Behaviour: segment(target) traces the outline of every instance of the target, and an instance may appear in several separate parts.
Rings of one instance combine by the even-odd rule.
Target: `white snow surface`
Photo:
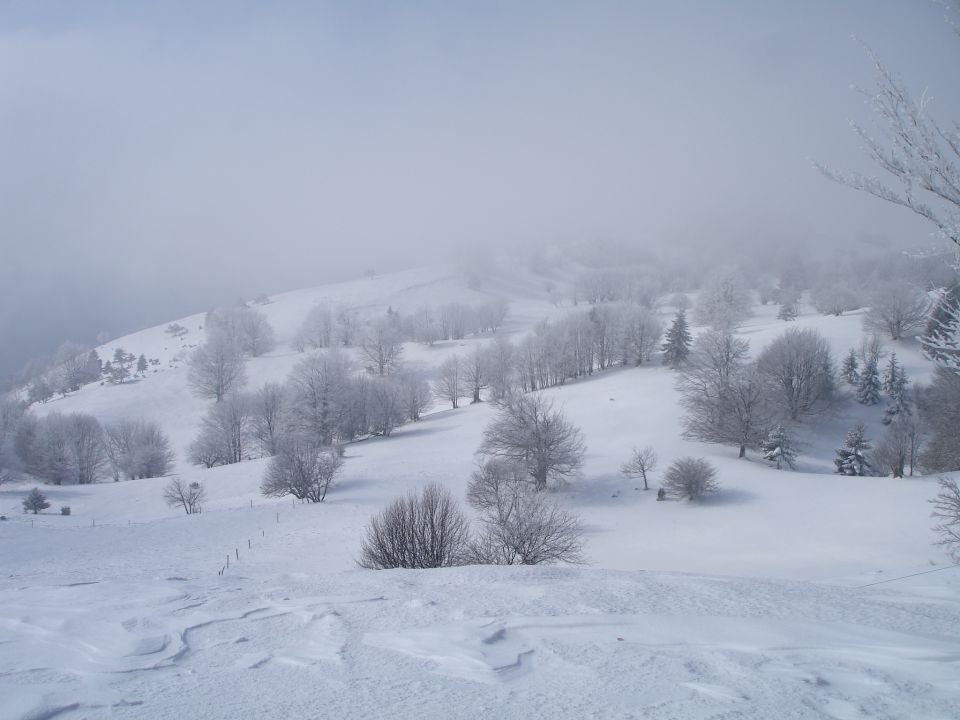
[[[0,486],[0,604],[0,719],[82,718],[676,718],[960,718],[960,573],[932,543],[929,500],[936,492],[935,478],[850,478],[831,475],[833,451],[852,422],[863,420],[878,439],[882,409],[846,403],[831,417],[807,424],[798,472],[778,471],[757,459],[737,460],[735,449],[682,441],[672,372],[658,366],[612,370],[549,392],[583,430],[589,446],[583,476],[555,494],[560,503],[582,515],[587,531],[585,567],[470,567],[425,571],[368,571],[355,567],[364,524],[389,498],[434,480],[462,498],[483,428],[495,412],[488,404],[437,410],[390,436],[348,445],[345,471],[323,505],[263,499],[258,490],[266,460],[201,471],[182,460],[208,402],[190,396],[185,382],[184,354],[202,339],[203,314],[178,321],[191,330],[181,343],[154,327],[101,347],[104,358],[117,346],[162,360],[157,372],[122,386],[91,386],[35,411],[89,411],[104,420],[125,416],[158,419],[173,439],[183,479],[203,481],[210,497],[201,515],[185,516],[161,501],[162,479],[44,489],[53,507],[43,515],[22,515],[18,506],[30,483]],[[250,387],[283,378],[300,356],[287,345],[305,313],[319,300],[348,303],[370,312],[506,296],[512,308],[505,332],[520,335],[541,319],[569,311],[547,303],[542,280],[519,271],[495,286],[471,291],[452,269],[436,267],[276,296],[264,308],[281,341],[275,351],[249,362]],[[703,503],[660,502],[617,472],[633,445],[657,447],[662,468],[680,455],[704,455],[718,466],[722,493]],[[806,311],[794,325],[824,332],[838,357],[860,339],[860,316],[824,317]],[[785,328],[772,307],[760,307],[741,331],[755,352]],[[406,349],[406,363],[429,371],[448,354],[489,340],[481,338]],[[893,346],[914,380],[930,373],[914,343]]]

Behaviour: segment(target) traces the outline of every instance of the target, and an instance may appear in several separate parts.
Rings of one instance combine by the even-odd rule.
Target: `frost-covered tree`
[[[536,490],[545,490],[549,480],[561,481],[577,475],[582,465],[585,448],[582,432],[568,420],[560,409],[556,408],[552,400],[538,393],[516,395],[501,406],[500,414],[485,429],[478,453],[487,458],[497,458],[525,466]]]
[[[403,399],[400,385],[391,378],[379,378],[371,378],[367,386],[367,404],[368,426],[372,434],[385,437],[389,436],[395,427],[403,423],[404,417]]]
[[[917,459],[921,442],[920,426],[916,420],[908,415],[904,415],[895,418],[889,425],[888,429],[875,450],[872,457],[874,467],[879,471],[895,478],[903,478],[909,467],[909,473],[912,477]]]
[[[103,476],[106,465],[102,428],[95,417],[79,413],[64,415],[52,413],[42,418],[26,420],[20,424],[15,441],[15,450],[26,471],[34,476],[54,485],[71,484],[89,484],[95,482]]]
[[[909,379],[904,368],[897,361],[895,353],[891,353],[885,368],[882,384],[883,389],[889,400],[884,412],[883,423],[888,425],[899,416],[908,416],[912,414],[910,404]]]
[[[461,376],[465,394],[470,396],[472,404],[481,402],[481,392],[489,386],[487,356],[483,348],[475,346],[461,362]]]
[[[278,444],[276,454],[271,458],[261,485],[261,493],[267,497],[279,497],[290,495],[298,499],[316,503],[323,502],[328,491],[343,464],[343,459],[335,448],[323,445],[314,437],[299,433],[293,433],[285,436]]]
[[[428,382],[419,375],[411,372],[407,372],[397,376],[397,381],[400,393],[400,401],[404,419],[411,422],[419,421],[423,413],[431,407],[433,401],[431,388]]]
[[[689,355],[692,339],[687,322],[685,308],[681,307],[677,312],[665,335],[665,340],[661,348],[663,364],[676,368],[680,367],[686,360]]]
[[[493,458],[484,463],[474,473],[468,486],[468,500],[479,512],[479,531],[469,544],[467,558],[469,563],[507,565],[534,565],[558,562],[582,562],[582,524],[577,516],[564,510],[542,493],[536,493],[525,479],[524,467]]]
[[[895,341],[923,327],[930,311],[930,301],[925,293],[902,282],[894,282],[876,291],[871,299],[870,310],[864,315],[863,324],[865,330],[886,334]]]
[[[960,375],[960,284],[942,293],[932,312],[922,341],[924,353],[931,359],[943,366],[951,369]]]
[[[517,349],[506,336],[498,335],[493,340],[484,350],[484,363],[486,368],[489,387],[489,396],[493,402],[498,403],[508,397],[517,385],[516,368]]]
[[[336,336],[339,343],[346,347],[352,346],[355,342],[361,326],[359,317],[354,309],[344,306],[340,306],[335,310],[334,315],[336,330]]]
[[[465,395],[465,389],[462,382],[463,374],[463,359],[458,355],[452,355],[444,360],[439,369],[438,374],[433,386],[434,394],[438,399],[451,403],[453,410],[459,407],[459,399]]]
[[[935,368],[932,380],[928,388],[923,393],[917,393],[920,401],[920,414],[929,433],[929,438],[921,454],[921,464],[927,472],[946,472],[960,470],[960,387],[960,375],[941,365]]]
[[[837,456],[834,462],[836,468],[835,473],[850,476],[864,476],[873,474],[872,464],[868,458],[868,454],[872,446],[866,435],[864,423],[857,423],[847,434],[843,446],[836,451]]]
[[[852,347],[849,352],[845,357],[841,365],[839,373],[841,378],[850,385],[858,385],[860,379],[859,370],[859,364],[856,352]]]
[[[868,356],[864,362],[857,385],[856,394],[857,401],[866,405],[875,405],[880,401],[881,393],[881,383],[878,371],[878,359],[874,356]]]
[[[213,399],[220,403],[228,393],[239,391],[246,382],[245,360],[238,344],[227,332],[214,331],[208,334],[208,341],[195,350],[190,357],[188,365],[188,383],[194,393],[200,397]]]
[[[894,184],[889,185],[873,175],[840,172],[823,166],[819,167],[829,178],[893,204],[905,207],[931,222],[946,238],[960,249],[960,134],[955,123],[946,129],[936,119],[930,108],[933,97],[925,91],[919,98],[914,98],[898,77],[870,52],[875,71],[875,88],[871,91],[864,91],[876,122],[878,132],[872,132],[857,124],[852,125],[868,155]],[[951,9],[955,21],[960,9],[955,2],[946,6]]]
[[[447,490],[436,484],[425,486],[419,494],[411,493],[390,503],[382,512],[371,519],[366,529],[358,565],[370,569],[411,568],[434,568],[464,564],[467,558],[469,539],[469,524],[462,510]]]
[[[622,312],[620,320],[620,334],[621,364],[626,365],[631,364],[639,366],[645,362],[649,362],[663,335],[663,329],[662,324],[653,311],[644,307],[626,306]]]
[[[397,324],[392,317],[378,317],[367,324],[362,333],[360,348],[361,355],[367,363],[371,372],[380,376],[388,375],[398,368],[403,350],[403,337]]]
[[[252,357],[258,357],[273,349],[276,344],[274,331],[266,316],[262,311],[255,309],[246,309],[239,314],[239,344],[242,351]]]
[[[200,433],[190,447],[189,454],[192,462],[208,467],[238,463],[250,457],[252,440],[252,417],[250,396],[243,394],[232,394],[211,408],[202,420]]]
[[[841,277],[832,277],[825,279],[811,290],[811,299],[817,311],[825,315],[839,316],[848,311],[861,307],[861,301],[857,292]]]
[[[290,422],[290,406],[288,390],[282,384],[268,382],[250,396],[251,430],[259,447],[259,456],[271,456],[275,454],[277,445],[281,438],[288,430]]]
[[[960,563],[960,488],[956,478],[948,477],[938,477],[939,493],[932,501],[933,507],[932,515],[938,522],[934,529],[938,536],[938,545],[942,546],[954,562]]]
[[[681,394],[681,404],[686,411],[684,418],[684,437],[701,441],[738,446],[741,458],[745,456],[747,447],[754,446],[758,443],[768,422],[763,380],[754,364],[745,362],[750,344],[725,332],[709,331],[698,336],[687,362],[678,375],[676,385]]]
[[[621,473],[626,476],[632,478],[639,478],[643,480],[644,490],[649,490],[648,479],[648,475],[656,469],[658,457],[653,447],[648,445],[643,448],[634,448],[630,457],[621,467]]]
[[[698,324],[708,326],[716,330],[733,330],[751,315],[751,297],[744,281],[736,271],[726,269],[713,274],[701,291],[694,309],[694,321]]]
[[[310,354],[298,363],[291,372],[288,382],[292,424],[301,432],[312,433],[325,445],[332,445],[337,438],[342,418],[346,408],[350,389],[350,363],[346,355],[340,350],[332,349]]]
[[[46,496],[35,486],[22,501],[24,512],[31,512],[36,515],[41,510],[49,508],[50,504],[47,500]]]
[[[104,425],[104,446],[115,480],[125,477],[129,479],[152,478],[167,475],[172,468],[175,457],[168,439],[157,422],[125,419]]]
[[[181,506],[187,515],[202,512],[202,505],[206,500],[206,492],[204,486],[197,481],[188,483],[175,476],[164,488],[163,497],[168,506],[173,507]]]
[[[684,457],[676,460],[668,467],[665,475],[663,487],[667,494],[681,499],[686,498],[692,501],[700,500],[705,495],[719,492],[719,485],[716,480],[717,471],[713,465],[703,458]]]
[[[835,394],[834,369],[829,344],[820,333],[812,329],[790,328],[768,345],[758,356],[757,363],[758,370],[768,388],[770,401],[787,418],[794,421],[821,413],[832,404]]]
[[[310,349],[319,349],[332,347],[335,341],[335,325],[333,312],[329,305],[322,304],[312,307],[294,336],[293,347],[300,352]]]
[[[797,319],[799,313],[797,300],[795,296],[789,295],[791,296],[785,296],[781,303],[777,316],[777,319],[789,322]]]
[[[137,360],[136,373],[142,377],[145,375],[148,368],[148,363],[145,355],[141,354]]]
[[[793,470],[797,452],[789,426],[783,424],[779,424],[771,430],[761,444],[760,449],[764,459],[774,464],[778,470],[785,464]]]

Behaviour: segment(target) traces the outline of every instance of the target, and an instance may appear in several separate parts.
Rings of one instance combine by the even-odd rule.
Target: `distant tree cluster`
[[[299,361],[283,384],[269,383],[254,392],[245,392],[235,389],[225,392],[220,402],[213,405],[202,420],[199,434],[190,447],[189,457],[192,462],[207,467],[237,463],[251,458],[275,456],[283,444],[298,436],[312,438],[322,447],[327,448],[368,436],[389,436],[400,424],[417,421],[432,402],[430,387],[426,380],[414,373],[399,370],[383,376],[359,372],[347,354],[339,349],[328,349],[307,354]]]
[[[453,302],[434,308],[423,306],[406,316],[389,308],[385,315],[363,319],[356,310],[344,306],[318,305],[312,308],[294,337],[293,346],[300,351],[340,347],[359,346],[362,354],[376,374],[385,375],[396,367],[403,342],[419,342],[429,345],[442,340],[459,340],[468,336],[497,331],[508,315],[508,305],[503,299],[496,299],[489,302],[475,305]]]
[[[157,477],[168,474],[173,465],[174,457],[167,438],[155,422],[126,420],[102,426],[95,417],[80,413],[65,414],[52,413],[40,418],[25,414],[19,419],[11,441],[17,457],[26,472],[51,484],[88,484],[99,481],[111,473],[115,480]]]

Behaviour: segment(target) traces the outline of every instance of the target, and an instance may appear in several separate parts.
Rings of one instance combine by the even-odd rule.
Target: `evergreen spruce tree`
[[[792,469],[797,453],[792,440],[792,436],[784,425],[780,424],[769,433],[767,437],[761,444],[761,450],[765,460],[775,463],[777,470],[781,469],[784,463]]]
[[[859,364],[856,352],[852,347],[843,361],[840,370],[841,377],[850,385],[857,385],[860,379],[859,370]]]
[[[662,346],[663,355],[662,360],[663,364],[676,368],[683,364],[689,355],[692,337],[689,331],[685,310],[681,308],[677,313],[670,327],[665,334],[665,341]]]
[[[892,398],[894,394],[894,386],[897,384],[901,367],[897,360],[895,351],[891,353],[883,375],[882,384],[883,391],[888,397]]]
[[[35,486],[23,500],[22,503],[25,513],[32,511],[35,515],[41,510],[49,508],[50,504],[47,500],[46,496]]]
[[[797,303],[793,297],[786,297],[782,303],[777,316],[777,319],[790,322],[797,319],[798,313]]]
[[[834,461],[836,468],[835,473],[850,476],[865,476],[871,474],[872,467],[867,457],[867,453],[872,447],[865,434],[865,428],[863,423],[859,423],[847,433],[843,446],[837,450],[837,457]]]
[[[91,350],[84,365],[83,372],[83,379],[85,383],[97,382],[100,378],[103,370],[103,365],[99,356],[96,350]]]
[[[890,383],[890,389],[888,393],[890,400],[884,412],[883,423],[889,426],[897,417],[904,418],[912,415],[910,404],[910,394],[907,387],[909,380],[903,367],[900,366],[894,378]]]
[[[141,377],[144,376],[148,368],[147,360],[144,354],[141,354],[138,359],[136,371]]]
[[[870,357],[866,360],[857,385],[856,397],[859,402],[866,405],[876,405],[880,400],[881,392],[881,384],[878,373],[877,362],[875,358]]]

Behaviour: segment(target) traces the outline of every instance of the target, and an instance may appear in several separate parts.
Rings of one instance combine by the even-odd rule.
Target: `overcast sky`
[[[0,376],[67,338],[89,342],[98,331],[129,331],[233,299],[353,277],[370,265],[381,271],[424,263],[459,242],[501,243],[603,237],[644,244],[699,240],[725,247],[759,239],[795,246],[831,246],[872,235],[906,247],[925,242],[930,230],[908,214],[825,181],[810,165],[815,158],[843,167],[865,168],[846,119],[868,117],[851,83],[870,84],[870,65],[852,33],[868,43],[917,90],[929,87],[944,118],[958,117],[956,72],[960,45],[943,21],[943,10],[929,0],[788,2],[470,2],[216,3],[46,2],[31,0],[0,4]]]

